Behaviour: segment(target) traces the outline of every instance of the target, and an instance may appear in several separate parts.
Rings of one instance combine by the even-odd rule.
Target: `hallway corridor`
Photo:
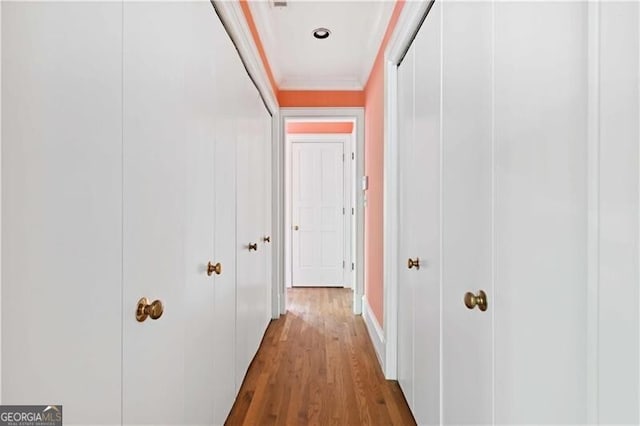
[[[337,288],[297,288],[288,290],[288,310],[286,315],[270,324],[257,354],[248,372],[226,424],[231,425],[300,425],[304,424],[335,425],[410,425],[415,423],[397,383],[385,381],[362,318],[351,313],[352,290]]]

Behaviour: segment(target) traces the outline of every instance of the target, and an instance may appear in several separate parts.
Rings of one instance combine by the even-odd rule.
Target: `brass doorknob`
[[[257,251],[257,243],[249,243],[248,247],[249,251]]]
[[[210,276],[214,273],[217,275],[220,275],[222,271],[222,266],[219,262],[214,265],[212,262],[208,262],[207,269],[207,275]]]
[[[293,229],[296,231],[300,230],[299,229],[299,226],[297,225],[295,225]]]
[[[136,312],[136,318],[138,322],[143,322],[149,317],[154,320],[156,320],[162,316],[164,308],[162,303],[160,300],[156,300],[150,303],[148,298],[144,297],[138,301]]]
[[[474,293],[468,292],[466,293],[464,299],[465,306],[469,309],[473,309],[477,306],[481,311],[486,311],[488,306],[486,293],[482,290],[479,290],[477,295],[472,294]]]
[[[271,242],[270,236],[265,236],[263,239],[264,242],[269,243]]]
[[[417,258],[414,260],[410,258],[409,257],[407,264],[409,269],[411,269],[415,267],[416,269],[420,269],[420,260],[421,259]]]

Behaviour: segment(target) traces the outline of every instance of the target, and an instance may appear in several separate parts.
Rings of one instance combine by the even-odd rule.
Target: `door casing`
[[[273,194],[274,204],[273,208],[275,221],[274,228],[274,234],[279,245],[274,247],[278,254],[275,258],[280,280],[273,281],[278,293],[277,302],[280,315],[286,313],[286,282],[284,273],[286,260],[284,253],[284,243],[287,237],[287,231],[285,223],[285,213],[287,209],[285,200],[286,186],[285,176],[286,162],[285,150],[286,144],[286,123],[290,120],[301,119],[305,121],[328,122],[334,122],[338,120],[348,120],[354,122],[356,135],[354,154],[356,183],[364,174],[364,108],[281,108],[278,118],[278,125],[275,131],[278,143],[274,145],[273,158],[275,184],[273,188]],[[355,198],[355,256],[353,313],[357,315],[362,314],[362,300],[364,293],[364,192],[357,190]]]

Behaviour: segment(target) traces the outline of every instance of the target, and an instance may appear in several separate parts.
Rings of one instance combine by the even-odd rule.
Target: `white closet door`
[[[411,228],[405,230],[414,235],[412,256],[420,258],[420,269],[408,273],[413,281],[414,327],[414,415],[418,424],[440,424],[440,341],[441,323],[440,319],[441,251],[440,233],[441,219],[441,165],[441,30],[441,18],[442,4],[436,1],[415,40],[415,81],[414,85],[415,101],[413,149],[411,156],[411,179],[404,182],[409,191],[407,199],[409,212],[413,217]]]
[[[47,3],[2,3],[2,365],[2,404],[64,404],[64,424],[115,424],[120,422],[120,382],[121,225],[121,133],[122,4],[113,3]]]
[[[584,424],[586,420],[586,246],[587,50],[587,2],[496,2],[495,7],[495,240],[496,247],[495,293],[489,301],[495,315],[495,422],[502,424],[527,423]]]
[[[415,259],[414,248],[415,242],[413,228],[415,221],[412,211],[413,188],[411,184],[415,179],[412,159],[414,143],[414,67],[416,46],[413,44],[398,67],[398,82],[399,104],[398,114],[399,124],[398,148],[399,152],[399,168],[398,209],[399,213],[398,228],[399,277],[398,288],[398,379],[406,400],[415,413],[414,396],[414,276],[418,270],[412,269],[407,269],[407,258]]]
[[[238,91],[242,94],[241,110],[239,111],[237,151],[237,242],[236,246],[237,254],[237,353],[236,382],[237,388],[241,385],[248,367],[255,354],[264,330],[259,330],[260,305],[266,297],[260,290],[260,285],[264,272],[261,256],[263,225],[261,218],[263,206],[261,201],[263,178],[259,170],[261,158],[259,139],[261,133],[258,119],[259,109],[255,88],[247,76],[243,75]]]
[[[604,424],[639,424],[640,383],[639,368],[639,347],[638,287],[638,219],[640,215],[638,209],[638,178],[639,104],[638,100],[639,74],[639,2],[607,1],[599,5],[600,19],[599,111],[600,116],[598,153],[596,153],[599,167],[598,227],[599,249],[597,253],[598,309],[598,403],[597,409],[598,421]]]
[[[184,424],[223,424],[235,397],[234,356],[235,294],[235,188],[234,184],[235,164],[235,142],[229,120],[223,117],[226,101],[233,90],[233,75],[228,74],[227,63],[237,53],[209,2],[193,2],[184,4],[190,24],[189,37],[184,47],[187,54],[185,87],[187,96],[187,122],[184,144],[187,151],[187,167],[186,207],[187,211],[185,257],[185,304],[188,308],[184,312],[185,356],[185,371]],[[219,275],[212,271],[208,275],[207,268],[209,262],[213,265],[220,263],[222,271]]]
[[[191,275],[185,280],[185,262],[197,247],[186,249],[185,235],[193,236],[196,231],[190,230],[186,204],[193,196],[187,192],[187,162],[193,160],[191,151],[204,150],[210,155],[204,143],[191,145],[188,136],[186,114],[190,113],[186,95],[185,66],[189,28],[185,5],[180,3],[126,3],[124,7],[124,248],[123,334],[123,420],[125,424],[184,424],[185,394],[190,382],[185,373],[187,344],[191,342],[194,330],[185,329],[193,314],[188,308],[195,298],[186,289],[196,285],[196,275],[205,263],[210,252],[210,243],[200,255],[202,259],[188,259]],[[164,303],[164,313],[160,319],[137,322],[135,316],[137,303],[141,296]],[[211,191],[202,193],[202,199],[211,197]],[[210,226],[202,231],[212,237]],[[211,285],[201,281],[200,286]],[[201,181],[208,177],[198,176]]]
[[[443,102],[442,106],[443,128],[443,325],[443,423],[448,424],[486,424],[492,422],[493,399],[492,394],[493,373],[492,314],[494,309],[492,275],[492,5],[488,2],[449,2],[441,5],[443,16]],[[488,310],[469,309],[465,306],[464,297],[467,292],[477,293],[482,289],[488,297]]]
[[[263,200],[262,218],[263,228],[261,242],[263,246],[262,253],[265,262],[264,281],[264,288],[266,293],[265,319],[268,323],[272,316],[271,312],[272,284],[272,258],[273,254],[272,209],[272,146],[271,142],[272,124],[272,117],[263,106],[261,121],[263,130],[262,159],[261,159],[263,175],[262,179],[264,199]],[[270,241],[265,241],[266,237]]]

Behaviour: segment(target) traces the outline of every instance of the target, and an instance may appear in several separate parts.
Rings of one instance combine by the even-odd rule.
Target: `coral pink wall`
[[[367,205],[365,212],[365,295],[373,313],[379,324],[383,325],[384,302],[383,281],[383,176],[384,144],[384,51],[404,5],[404,0],[398,0],[396,4],[365,89],[365,173],[369,178],[369,188],[367,192]]]
[[[384,51],[397,22],[405,0],[397,0],[386,31],[364,91],[280,91],[275,81],[249,7],[247,0],[240,0],[241,7],[252,34],[280,107],[365,107],[365,174],[369,176],[369,188],[367,192],[367,207],[365,211],[365,292],[368,302],[379,324],[383,326],[383,181],[384,103]]]
[[[354,125],[353,122],[292,122],[287,124],[286,132],[289,134],[324,134],[345,133],[349,134],[353,132]]]
[[[277,96],[280,107],[363,107],[365,98],[364,91],[330,91],[326,90],[320,91],[302,91],[280,90]]]

